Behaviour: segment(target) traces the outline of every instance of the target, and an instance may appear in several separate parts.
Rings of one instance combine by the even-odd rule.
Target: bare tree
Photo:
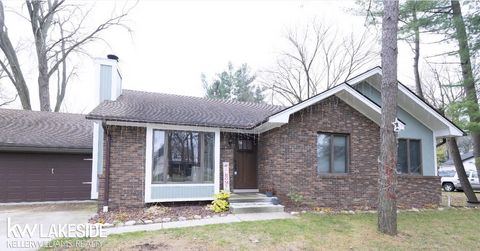
[[[15,95],[13,98],[6,94],[6,92],[1,83],[0,84],[0,107],[7,105],[14,102],[18,97],[18,95]],[[2,75],[3,71],[0,70],[0,79],[1,79],[6,76],[4,76]]]
[[[443,114],[447,112],[452,105],[463,100],[465,96],[465,91],[461,82],[462,76],[453,68],[453,77],[450,69],[449,69],[448,65],[433,66],[428,64],[433,75],[433,78],[425,78],[426,93],[425,91],[427,100]],[[465,170],[458,143],[456,137],[450,137],[446,139],[450,158],[453,159],[455,168],[463,190],[469,202],[479,202],[473,190]],[[459,120],[461,115],[453,111],[449,111],[450,116],[455,116],[454,120]]]
[[[480,173],[480,110],[479,103],[471,59],[471,50],[468,41],[468,36],[464,19],[462,14],[462,10],[460,2],[456,0],[451,0],[452,16],[452,22],[455,28],[456,39],[458,43],[458,51],[462,73],[463,85],[465,92],[465,99],[464,103],[466,107],[467,112],[471,124],[470,133],[473,140],[473,153],[475,160],[475,165],[478,173]]]
[[[383,69],[381,91],[382,101],[380,135],[379,179],[378,214],[378,229],[382,232],[391,235],[397,235],[397,210],[396,187],[397,144],[396,133],[394,129],[394,125],[396,121],[397,109],[397,92],[398,88],[397,71],[397,58],[398,54],[397,43],[399,8],[399,2],[395,0],[383,0],[384,8],[382,23],[382,35],[381,64]]]
[[[325,26],[317,23],[314,23],[302,29],[297,28],[289,31],[285,37],[290,48],[281,52],[274,66],[270,69],[263,71],[262,82],[266,89],[270,90],[274,96],[277,96],[277,100],[284,101],[291,104],[295,104],[315,95],[321,91],[332,87],[346,80],[358,71],[369,66],[377,54],[375,48],[376,41],[372,36],[365,32],[360,36],[356,36],[352,33],[340,36],[332,27]]]
[[[3,1],[0,1],[0,49],[3,51],[5,58],[4,60],[0,60],[0,65],[2,69],[15,87],[20,98],[23,109],[28,110],[32,110],[31,105],[28,87],[27,86],[15,49],[10,39],[8,34],[8,30],[5,24],[5,13],[3,3]]]
[[[100,40],[105,41],[100,37],[104,31],[115,26],[123,27],[130,31],[128,27],[124,25],[124,21],[129,12],[133,7],[124,6],[119,14],[113,14],[103,22],[91,28],[86,24],[93,8],[87,8],[79,3],[73,4],[64,0],[48,0],[44,1],[32,0],[26,0],[28,15],[26,19],[30,22],[37,59],[38,67],[38,80],[40,107],[41,111],[51,111],[51,103],[50,90],[51,80],[56,78],[57,92],[54,111],[58,112],[65,97],[65,91],[69,80],[74,73],[73,68],[68,66],[68,59],[74,54],[85,54],[84,47],[89,43]],[[17,53],[11,44],[8,33],[0,31],[0,46],[7,59],[0,62],[5,70],[12,76],[10,79],[16,88],[24,109],[31,109],[28,90],[17,57]],[[0,24],[6,32],[3,7],[0,10]]]

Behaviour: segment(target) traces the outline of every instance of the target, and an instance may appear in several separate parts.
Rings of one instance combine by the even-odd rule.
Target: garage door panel
[[[43,153],[14,153],[0,152],[0,187],[1,193],[0,198],[0,202],[46,201],[71,200],[82,200],[89,199],[90,195],[90,186],[81,183],[87,181],[91,181],[91,160],[86,160],[92,157],[87,154],[65,154]]]

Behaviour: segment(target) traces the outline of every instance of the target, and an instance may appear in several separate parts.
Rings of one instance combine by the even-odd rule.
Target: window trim
[[[317,161],[316,170],[317,176],[328,175],[344,175],[349,174],[350,168],[351,153],[350,148],[350,134],[348,133],[326,132],[321,131],[317,131],[317,143],[318,141],[318,136],[321,134],[328,135],[329,137],[330,153],[330,159],[329,168],[328,172],[319,172],[318,169],[318,155],[316,156]],[[346,141],[345,166],[345,172],[339,173],[337,173],[333,172],[334,147],[334,137],[337,136],[341,136],[345,137]]]
[[[418,175],[423,176],[423,164],[424,166],[423,157],[423,150],[422,148],[423,144],[422,139],[414,138],[398,138],[397,145],[397,164],[398,162],[398,142],[401,140],[406,140],[407,144],[407,150],[406,148],[407,154],[407,173],[398,173],[397,168],[396,171],[399,176],[400,175]],[[418,173],[413,173],[411,172],[410,153],[410,140],[419,141],[420,145],[420,148],[419,146],[420,152],[419,150],[421,164],[420,167],[420,172]]]

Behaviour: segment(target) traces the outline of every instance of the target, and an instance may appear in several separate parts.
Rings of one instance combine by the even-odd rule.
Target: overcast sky
[[[212,1],[155,1],[140,1],[129,15],[127,24],[134,32],[130,34],[122,29],[111,30],[103,35],[104,39],[110,44],[97,43],[88,47],[89,54],[95,57],[103,57],[111,53],[119,55],[124,89],[129,89],[197,96],[204,96],[200,76],[202,72],[211,77],[216,73],[225,69],[229,60],[238,65],[246,62],[254,72],[273,66],[276,57],[285,44],[284,36],[287,29],[299,25],[310,23],[315,19],[333,25],[341,31],[349,32],[353,31],[361,33],[364,28],[364,18],[352,15],[346,8],[353,7],[353,1]],[[64,111],[80,113],[87,113],[96,106],[92,96],[94,79],[93,60],[85,56],[81,61],[75,63],[78,69],[76,78],[71,82],[67,93]],[[402,45],[399,52],[399,80],[409,85],[413,83],[412,67],[412,55],[408,46]],[[31,31],[27,23],[12,13],[7,13],[7,23],[12,39],[28,41]],[[111,9],[123,5],[112,1],[100,1],[95,4],[92,22],[101,21],[111,13]],[[38,110],[38,92],[36,80],[35,66],[25,67],[34,109]],[[32,58],[32,51],[26,48],[21,58]],[[10,83],[2,80],[4,86],[14,93]],[[15,103],[11,107],[20,108],[20,103]],[[16,8],[21,6],[7,5],[7,7]]]

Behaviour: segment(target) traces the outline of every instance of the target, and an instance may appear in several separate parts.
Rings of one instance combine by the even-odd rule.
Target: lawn
[[[376,214],[364,213],[358,213],[354,215],[331,215],[305,214],[296,219],[239,223],[157,231],[153,232],[138,232],[111,236],[94,240],[101,243],[102,250],[153,250],[157,249],[168,250],[480,250],[480,209],[453,209],[431,210],[419,212],[401,212],[398,216],[399,236],[392,237],[378,233],[376,229]],[[81,240],[79,241],[86,242],[93,240]]]
[[[464,192],[442,192],[442,199],[441,206],[445,206],[444,207],[448,206],[448,197],[450,197],[450,206],[455,207],[461,207],[466,205],[466,202],[467,200],[465,195]],[[476,191],[476,195],[480,200],[480,192],[478,191]]]

